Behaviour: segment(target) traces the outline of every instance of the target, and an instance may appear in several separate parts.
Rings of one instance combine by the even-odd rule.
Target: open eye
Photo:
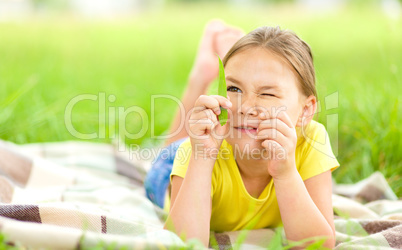
[[[238,88],[233,86],[228,86],[227,91],[234,92],[240,92],[242,91]]]

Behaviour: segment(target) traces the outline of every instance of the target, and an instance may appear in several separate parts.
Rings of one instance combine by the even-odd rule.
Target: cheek
[[[231,115],[236,115],[238,108],[239,110],[239,104],[240,104],[239,100],[238,95],[233,94],[228,92],[228,97],[230,97],[230,101],[232,104],[232,106],[229,110],[228,108],[228,112],[230,109],[230,112],[233,114]]]
[[[286,111],[294,126],[296,126],[298,119],[300,115],[300,109],[299,105],[295,104],[291,100],[275,99],[258,99],[255,105],[262,107],[269,113],[275,112],[281,108],[286,107]],[[229,109],[232,116],[232,121],[236,121],[236,119],[239,119],[238,112],[241,107],[241,96],[232,92],[228,92],[228,95],[233,106]]]
[[[301,114],[301,109],[298,107],[295,108],[290,110],[287,113],[289,117],[292,122],[294,127],[296,127],[297,124],[300,116]]]
[[[269,112],[274,114],[281,111],[282,110],[284,110],[289,117],[292,122],[293,126],[296,126],[297,123],[300,115],[301,115],[301,106],[291,101],[277,100],[270,100],[272,101],[267,101],[262,105],[266,108],[267,108]]]
[[[239,95],[232,92],[227,92],[227,96],[229,97],[231,102],[232,102],[233,106],[236,102],[236,104],[238,103]]]

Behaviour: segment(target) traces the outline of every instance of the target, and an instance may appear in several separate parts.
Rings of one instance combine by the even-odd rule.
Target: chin
[[[243,136],[243,138],[229,138],[231,137],[226,138],[226,141],[232,146],[233,152],[236,157],[242,157],[256,158],[261,157],[261,154],[264,149],[264,148],[261,144],[263,140],[255,140],[254,138],[246,137]]]

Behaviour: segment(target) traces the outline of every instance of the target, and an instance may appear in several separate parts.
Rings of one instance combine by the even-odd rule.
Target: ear
[[[301,127],[304,125],[308,124],[313,118],[317,108],[317,100],[315,96],[313,95],[311,95],[305,99],[302,105],[303,105],[302,113],[301,113],[299,117],[296,125],[297,127]]]

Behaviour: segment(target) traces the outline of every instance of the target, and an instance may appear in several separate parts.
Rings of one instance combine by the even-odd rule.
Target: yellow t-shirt
[[[276,196],[274,184],[272,178],[271,180],[257,199],[251,196],[247,191],[244,185],[237,165],[233,153],[232,146],[225,140],[223,140],[218,157],[213,168],[211,193],[212,201],[212,209],[210,225],[210,230],[218,232],[229,231],[234,231],[244,229],[252,229],[281,226],[282,222]],[[304,131],[300,128],[296,128],[298,139],[295,155],[296,165],[298,172],[304,181],[323,172],[336,169],[339,165],[332,151],[324,125],[312,120]],[[176,153],[170,178],[174,175],[184,178],[187,170],[191,154],[191,144],[188,137],[180,146]]]

